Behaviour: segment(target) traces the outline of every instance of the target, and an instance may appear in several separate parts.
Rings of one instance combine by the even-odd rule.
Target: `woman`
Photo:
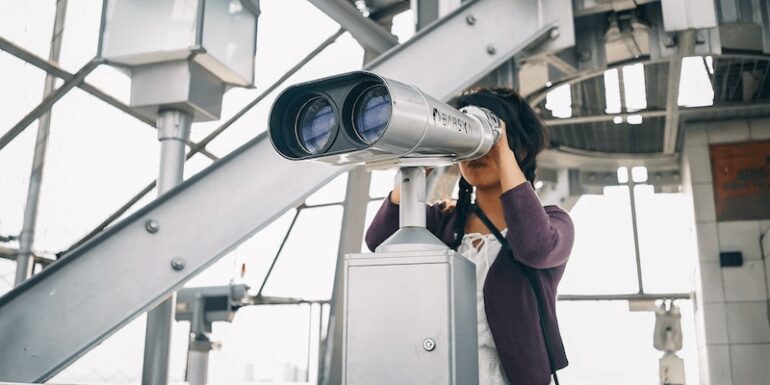
[[[456,107],[471,105],[487,108],[501,119],[501,136],[494,148],[481,159],[460,162],[460,193],[456,205],[440,204],[427,206],[427,228],[449,246],[476,264],[480,385],[512,384],[517,385],[549,384],[551,373],[566,366],[567,362],[556,320],[555,307],[557,286],[563,274],[574,239],[573,223],[567,213],[555,206],[541,206],[533,188],[537,154],[546,147],[548,138],[544,126],[529,105],[514,91],[507,89],[477,89],[464,94],[458,99]],[[397,185],[382,205],[366,234],[367,245],[372,251],[398,229],[400,189]],[[475,204],[471,201],[475,189]]]

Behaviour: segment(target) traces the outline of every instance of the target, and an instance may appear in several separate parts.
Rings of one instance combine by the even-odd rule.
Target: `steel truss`
[[[298,205],[312,192],[348,169],[305,162],[289,162],[277,156],[268,142],[266,134],[262,134],[232,153],[123,221],[73,250],[61,259],[0,299],[0,372],[6,381],[44,381],[128,322],[180,287],[188,280],[287,210]],[[478,0],[468,2],[443,19],[432,24],[408,42],[389,51],[366,68],[374,72],[418,85],[423,91],[443,100],[449,99],[461,88],[471,84],[522,49],[558,36],[551,33],[557,26],[554,21],[537,17],[542,11],[529,1]],[[462,58],[451,66],[444,66],[446,57],[434,54],[436,47],[451,47],[453,54]],[[24,317],[33,302],[41,310],[61,317]],[[570,0],[548,1],[550,7],[559,2],[569,8]],[[471,25],[467,21],[471,13],[477,21]],[[497,23],[501,17],[516,23]],[[434,70],[445,67],[451,74]],[[279,185],[282,194],[274,194]]]

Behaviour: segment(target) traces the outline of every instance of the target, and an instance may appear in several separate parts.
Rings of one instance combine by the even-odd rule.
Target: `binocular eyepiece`
[[[291,160],[313,159],[334,164],[379,163],[408,158],[442,158],[452,161],[480,158],[490,150],[499,136],[500,124],[498,118],[487,109],[471,106],[458,110],[423,93],[417,88],[364,71],[358,71],[291,86],[279,95],[270,111],[269,134],[274,148],[284,157]]]

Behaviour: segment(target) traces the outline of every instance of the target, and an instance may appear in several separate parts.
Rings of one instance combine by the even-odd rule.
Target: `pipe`
[[[15,287],[19,285],[31,276],[34,266],[34,257],[32,250],[34,240],[36,223],[45,159],[50,128],[51,115],[50,110],[40,115],[27,196],[22,229],[19,238],[20,246],[16,260],[17,264],[14,283]],[[56,11],[49,55],[49,62],[57,63],[60,55],[64,25],[66,16],[67,0],[57,0]],[[50,74],[46,74],[43,99],[45,99],[54,93],[56,77]]]
[[[158,183],[158,195],[161,196],[182,182],[185,159],[185,146],[190,134],[191,118],[189,114],[176,110],[160,111],[157,122],[158,136],[161,146],[161,159]],[[172,295],[147,314],[142,385],[166,385],[168,381],[169,354],[175,307],[175,295]]]

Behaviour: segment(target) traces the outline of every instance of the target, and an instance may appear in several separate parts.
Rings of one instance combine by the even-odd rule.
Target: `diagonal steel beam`
[[[547,13],[551,9],[571,9],[571,1],[557,0],[532,1],[526,0],[471,0],[436,22],[429,25],[408,41],[388,51],[369,64],[368,69],[382,76],[397,79],[413,84],[437,98],[445,100],[455,96],[464,89],[472,85],[505,62],[511,59],[514,54],[543,45],[547,45],[553,39],[558,39],[560,34],[567,36],[571,31],[559,31],[559,26],[564,22]]]
[[[315,6],[336,21],[356,39],[361,45],[378,53],[382,53],[399,44],[397,38],[370,18],[366,17],[352,4],[345,0],[308,0]]]
[[[66,80],[63,84],[47,97],[0,138],[0,150],[9,143],[33,122],[38,119],[41,115],[50,110],[50,108],[68,92],[83,81],[87,75],[91,73],[101,62],[98,60],[91,60],[72,77]]]
[[[298,205],[319,186],[331,180],[346,169],[313,163],[287,161],[276,154],[265,132],[231,154],[172,190],[120,223],[112,227],[0,298],[0,381],[19,382],[38,382],[49,378],[127,322],[146,311],[241,242],[282,214],[288,208]],[[39,322],[27,322],[30,304],[57,317],[33,317]],[[274,193],[279,185],[281,194]]]

